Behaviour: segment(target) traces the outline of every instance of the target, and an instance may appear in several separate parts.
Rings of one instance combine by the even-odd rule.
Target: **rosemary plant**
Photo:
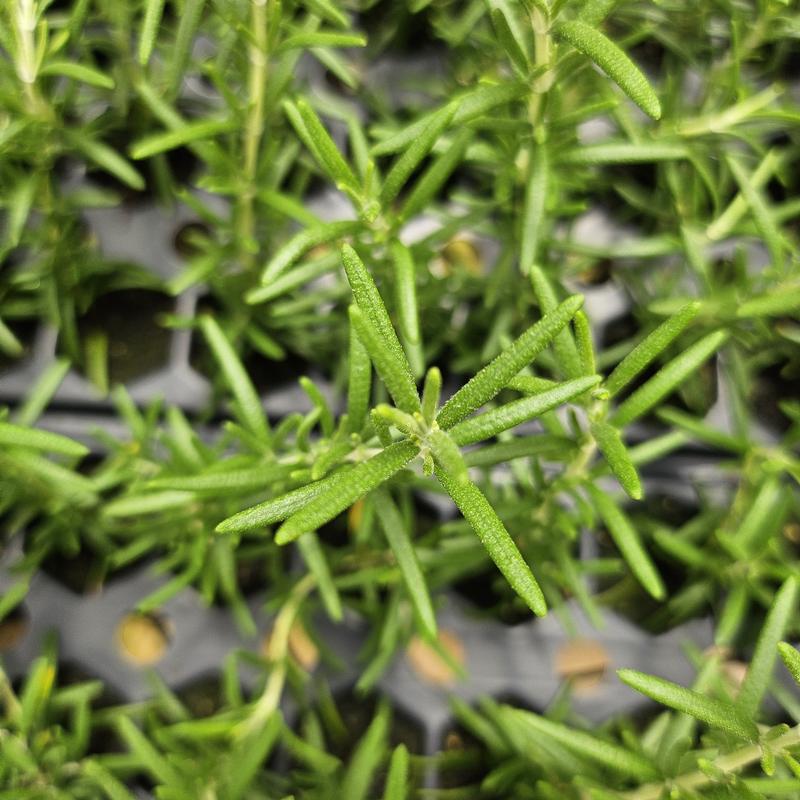
[[[0,798],[241,798],[607,798],[800,797],[800,703],[787,678],[799,679],[798,632],[800,289],[797,242],[797,9],[789,2],[690,3],[602,0],[3,0],[0,13],[0,622],[21,618],[42,575],[85,594],[144,571],[164,578],[130,610],[153,616],[188,597],[226,608],[248,647],[220,664],[212,712],[196,713],[181,691],[154,674],[150,700],[124,703],[91,679],[73,683],[51,640],[18,683],[0,669]],[[405,652],[420,648],[466,679],[440,628],[443,610],[457,605],[482,624],[540,625],[535,618],[556,613],[570,639],[577,610],[599,628],[608,613],[627,618],[644,639],[704,617],[713,623],[713,649],[686,648],[698,676],[689,688],[612,659],[621,683],[648,699],[650,716],[614,718],[592,728],[574,712],[569,681],[545,709],[451,699],[458,733],[436,753],[404,730],[401,712],[376,690]],[[336,666],[323,631],[365,630],[355,663],[359,724],[327,681]]]

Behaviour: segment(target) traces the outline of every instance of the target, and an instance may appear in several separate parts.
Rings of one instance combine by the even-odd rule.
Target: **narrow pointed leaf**
[[[640,479],[619,431],[614,426],[602,421],[597,421],[591,425],[591,432],[599,448],[621,485],[628,495],[637,500],[642,499],[642,489]]]
[[[151,55],[161,22],[165,0],[146,0],[145,11],[140,32],[138,50],[137,52],[139,64],[143,67],[147,65]]]
[[[69,132],[68,138],[73,146],[81,152],[90,160],[131,188],[140,191],[145,188],[145,181],[141,174],[125,159],[117,153],[117,151],[81,132]]]
[[[504,710],[510,719],[515,721],[528,731],[529,735],[535,738],[545,737],[565,747],[583,758],[607,768],[627,778],[633,778],[644,781],[658,778],[658,772],[652,764],[642,756],[630,750],[580,730],[549,720],[534,713],[510,708]]]
[[[461,446],[487,439],[560,406],[601,382],[601,376],[588,376],[565,382],[538,394],[525,397],[467,419],[452,427],[449,432],[456,443]]]
[[[568,324],[555,335],[553,346],[560,371],[566,378],[576,378],[582,375],[582,366],[575,342]],[[558,303],[555,293],[549,280],[542,270],[537,265],[530,264],[530,276],[533,289],[541,309],[546,314],[553,312],[557,307]]]
[[[46,367],[36,380],[30,390],[27,397],[14,416],[14,421],[19,425],[32,425],[40,416],[51,400],[69,371],[70,363],[64,358],[58,358]]]
[[[786,642],[780,642],[778,645],[778,651],[785,665],[798,685],[800,685],[800,652],[793,646]]]
[[[186,491],[208,496],[221,495],[234,495],[238,493],[249,493],[269,486],[276,481],[286,480],[294,467],[273,463],[251,468],[218,470],[195,475],[184,475],[156,478],[147,483],[147,488],[155,490],[167,490]]]
[[[425,378],[421,407],[424,420],[430,425],[434,420],[439,402],[442,384],[442,378],[440,370],[436,367],[431,367],[428,371]]]
[[[626,385],[662,352],[686,327],[694,319],[702,305],[698,302],[690,302],[672,317],[660,325],[643,339],[620,363],[606,380],[605,387],[611,396],[615,395],[618,391]]]
[[[536,262],[540,244],[542,240],[545,220],[545,206],[550,178],[550,167],[547,146],[543,143],[538,143],[532,146],[525,190],[524,204],[521,224],[522,228],[520,236],[520,267],[525,274]],[[553,309],[542,307],[545,312]]]
[[[514,30],[519,26],[513,24],[513,20],[506,15],[506,9],[501,6],[491,9],[490,15],[497,39],[503,49],[521,77],[526,76],[530,67],[527,54],[522,43],[524,41],[518,30]]]
[[[402,381],[411,385],[416,400],[410,403],[415,407],[403,409],[413,411],[419,410],[419,400],[410,365],[398,338],[385,305],[372,276],[353,248],[345,243],[341,250],[342,263],[357,307],[370,321],[391,353],[394,363],[393,368],[398,374],[403,373]],[[401,391],[410,396],[409,387],[407,386]]]
[[[678,142],[649,142],[643,143],[621,142],[603,142],[595,144],[586,144],[573,150],[567,151],[560,159],[561,164],[585,165],[646,163],[685,159],[689,155],[686,146]]]
[[[545,434],[515,438],[467,451],[464,455],[464,460],[468,467],[489,466],[500,463],[504,463],[521,458],[540,457],[546,459],[550,458],[559,459],[567,458],[575,446],[573,442],[565,437],[559,437]]]
[[[782,515],[777,513],[781,506],[782,497],[784,490],[779,479],[770,475],[764,481],[755,497],[750,503],[746,513],[734,536],[737,544],[749,553],[758,550],[757,546],[763,539],[763,532],[768,529],[773,530],[780,524]]]
[[[611,423],[621,428],[646,412],[678,387],[686,378],[700,367],[728,338],[727,331],[717,331],[704,337],[666,365],[655,375],[621,404],[611,419]]]
[[[481,86],[457,98],[458,107],[451,122],[455,125],[461,125],[469,121],[486,115],[490,110],[506,103],[512,102],[529,93],[529,86],[524,82],[505,81],[495,85]],[[438,111],[434,111],[425,115],[396,133],[388,137],[373,147],[371,151],[373,156],[381,156],[399,152],[407,147],[420,136]]]
[[[360,188],[358,180],[345,160],[328,132],[310,105],[304,99],[299,99],[296,104],[288,100],[284,101],[284,109],[289,120],[299,136],[322,168],[339,187],[349,189],[354,192],[358,192]]]
[[[174,42],[169,52],[169,59],[166,66],[166,81],[171,93],[177,91],[184,76],[201,19],[206,0],[185,0],[181,7],[178,26]]]
[[[298,33],[286,37],[277,48],[277,52],[281,53],[293,49],[307,49],[319,47],[364,47],[367,42],[366,38],[360,34],[325,31],[315,31],[317,32]]]
[[[348,800],[364,800],[367,796],[375,775],[383,760],[386,747],[390,720],[388,706],[382,705],[367,730],[359,741],[344,775],[339,796]]]
[[[88,454],[89,449],[82,444],[64,436],[46,431],[8,423],[0,421],[0,446],[15,447],[23,447],[75,457],[80,457]]]
[[[328,615],[333,621],[341,621],[343,613],[341,600],[332,576],[331,571],[318,537],[315,532],[309,532],[297,538],[297,547],[309,571],[315,578],[319,592]]]
[[[463,482],[440,469],[436,471],[438,479],[476,533],[492,559],[513,589],[536,615],[541,616],[546,615],[547,608],[544,596],[534,576],[507,530],[481,491],[470,481]]]
[[[658,98],[646,78],[639,69],[621,49],[601,32],[580,19],[557,24],[555,33],[593,61],[649,116],[657,120],[661,118],[661,107]]]
[[[403,154],[395,161],[384,182],[379,198],[381,205],[385,207],[389,205],[403,187],[413,172],[432,149],[438,139],[450,123],[458,106],[455,102],[449,104],[432,116],[429,122],[417,138],[413,140]]]
[[[179,787],[182,782],[179,774],[168,760],[157,749],[128,716],[122,715],[115,718],[117,730],[127,747],[136,758],[141,766],[154,778],[164,784]]]
[[[533,361],[536,356],[550,344],[555,336],[571,319],[583,303],[583,296],[575,295],[566,300],[536,324],[532,326],[477,374],[447,401],[438,414],[437,421],[441,428],[448,429],[496,396],[517,373]]]
[[[754,716],[758,710],[771,682],[774,666],[778,653],[777,647],[784,635],[791,620],[796,617],[799,585],[796,578],[790,577],[783,584],[776,594],[758,638],[754,652],[738,697],[738,704],[744,713]]]
[[[637,580],[653,597],[659,600],[665,598],[665,589],[661,578],[654,564],[642,545],[638,534],[625,514],[606,493],[591,485],[587,489],[591,500],[608,529],[611,536]]]
[[[396,559],[408,593],[425,635],[433,640],[436,636],[437,628],[435,615],[423,573],[407,527],[395,503],[388,491],[381,489],[376,492],[376,508],[378,517],[389,545]]]
[[[758,739],[758,729],[752,718],[731,703],[716,699],[661,678],[630,669],[622,669],[617,671],[621,680],[635,690],[668,707],[689,715],[712,727],[742,739],[753,741]]]
[[[775,268],[779,269],[783,266],[784,254],[783,241],[780,230],[761,190],[754,185],[753,179],[735,157],[728,155],[727,160],[728,165],[749,207],[756,225],[768,249]]]
[[[280,713],[275,713],[267,721],[262,728],[251,733],[232,752],[224,774],[225,796],[228,800],[242,800],[247,797],[252,782],[277,743],[282,725],[282,718]]]
[[[403,441],[391,445],[373,457],[357,465],[332,487],[320,492],[305,507],[288,518],[276,532],[275,541],[279,544],[285,544],[308,532],[317,530],[321,526],[332,519],[370,491],[385,482],[401,469],[418,454],[419,448],[413,442]]]
[[[280,496],[248,508],[226,519],[217,525],[216,529],[218,533],[235,533],[248,531],[260,528],[282,520],[295,513],[309,504],[315,496],[336,486],[343,480],[351,468],[347,467],[315,482],[291,491]]]
[[[467,468],[460,450],[449,434],[439,429],[435,429],[426,437],[436,464],[451,481],[463,484],[469,482],[469,477]]]
[[[269,425],[260,399],[242,364],[227,337],[213,317],[205,315],[200,317],[199,322],[202,331],[227,384],[236,401],[236,409],[241,422],[250,432],[262,439],[266,439],[269,432]]]
[[[398,311],[401,334],[403,338],[414,375],[420,376],[425,368],[423,363],[416,288],[416,270],[411,251],[396,239],[390,245],[390,251],[394,268],[394,274],[396,305]]]
[[[115,85],[113,79],[106,74],[84,64],[62,61],[50,61],[39,70],[39,75],[54,75],[66,77],[75,80],[100,88],[111,90]]]
[[[744,319],[753,317],[790,315],[797,312],[800,307],[800,286],[789,284],[775,288],[767,294],[749,299],[739,305],[736,311],[737,317]]]
[[[399,214],[399,219],[406,221],[426,209],[436,195],[462,160],[467,149],[474,136],[474,132],[468,128],[461,128],[442,154],[437,157],[418,179],[409,193]]]
[[[349,359],[348,365],[349,371],[347,403],[348,413],[348,425],[350,432],[359,433],[365,425],[369,409],[372,381],[372,369],[369,355],[359,337],[351,321],[350,326]]]
[[[361,225],[359,221],[344,220],[329,223],[325,223],[300,231],[281,247],[277,251],[264,268],[261,278],[262,284],[267,285],[274,281],[282,275],[307,252],[315,247],[335,241],[359,229]],[[260,302],[262,298],[254,293],[254,298],[248,298],[248,302]]]
[[[408,750],[404,744],[398,744],[394,750],[391,757],[383,796],[383,800],[407,800],[408,796],[408,782],[409,760]]]
[[[420,401],[410,368],[405,358],[399,362],[395,359],[390,345],[358,307],[350,306],[350,320],[359,338],[364,345],[379,375],[399,409],[411,414],[420,409]]]
[[[177,129],[151,135],[133,143],[130,149],[130,156],[135,160],[140,160],[187,145],[192,142],[214,138],[222,134],[237,130],[239,125],[238,120],[232,119],[215,120],[211,119],[184,125]]]

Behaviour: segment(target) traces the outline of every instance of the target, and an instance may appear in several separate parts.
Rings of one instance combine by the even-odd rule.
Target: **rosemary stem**
[[[721,756],[712,762],[715,768],[725,773],[732,774],[757,761],[761,758],[763,747],[759,744],[750,744],[729,754]],[[715,779],[709,774],[701,770],[693,770],[668,782],[671,787],[690,791],[714,783]],[[664,795],[665,782],[652,782],[621,795],[628,800],[657,800]],[[777,755],[800,745],[800,724],[774,741],[769,748]]]
[[[243,136],[243,146],[244,154],[243,167],[245,187],[241,197],[239,212],[239,243],[247,254],[246,259],[248,263],[252,261],[251,243],[254,235],[254,213],[253,208],[256,189],[256,177],[258,162],[258,155],[263,135],[265,110],[264,99],[268,70],[268,61],[267,0],[252,0],[251,13],[254,40],[249,46],[248,98],[249,106],[247,120]]]

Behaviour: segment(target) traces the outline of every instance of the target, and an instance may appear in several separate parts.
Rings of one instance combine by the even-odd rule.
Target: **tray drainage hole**
[[[415,674],[423,681],[427,683],[442,686],[453,684],[457,681],[465,663],[465,652],[463,643],[456,634],[446,630],[439,631],[437,647],[433,646],[421,638],[416,636],[411,639],[406,651],[406,657]]]
[[[599,689],[610,663],[610,657],[604,645],[594,640],[584,639],[575,639],[566,643],[559,648],[555,657],[555,671],[563,679],[570,681],[575,693],[583,695],[592,694]]]
[[[28,631],[29,627],[29,619],[27,611],[22,607],[18,606],[0,621],[0,653],[10,651],[17,647],[24,638]]]
[[[146,614],[135,612],[130,612],[123,617],[116,629],[116,640],[119,652],[123,659],[137,666],[147,666],[152,665],[162,660],[169,645],[168,623],[164,618],[151,614]]]

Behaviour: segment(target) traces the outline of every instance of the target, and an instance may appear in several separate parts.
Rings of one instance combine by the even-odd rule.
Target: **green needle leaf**
[[[555,335],[553,346],[560,371],[566,378],[577,378],[583,374],[582,363],[571,331],[567,325]],[[532,287],[540,307],[545,314],[551,313],[557,308],[558,302],[554,291],[549,280],[543,271],[537,265],[529,265]]]
[[[696,316],[701,307],[700,303],[695,301],[687,304],[675,315],[660,325],[643,339],[620,363],[613,371],[606,381],[605,386],[611,397],[626,385],[662,352],[686,327]]]
[[[293,49],[308,49],[318,47],[364,47],[367,42],[366,37],[360,34],[325,31],[300,33],[289,36],[281,42],[276,52],[281,53]]]
[[[399,407],[410,413],[420,410],[419,398],[412,371],[381,296],[371,275],[353,248],[345,243],[341,252],[343,266],[357,307],[371,325],[374,334],[378,336],[384,372],[393,374],[397,390],[403,398],[405,406],[400,404],[396,395],[392,394]],[[366,339],[362,336],[362,342],[373,355]]]
[[[666,593],[662,580],[655,566],[642,545],[639,537],[628,518],[607,494],[590,484],[587,489],[591,500],[608,529],[613,540],[636,578],[649,594],[658,600],[664,599]]]
[[[55,75],[67,77],[96,87],[111,90],[115,85],[113,79],[106,74],[84,64],[61,61],[52,61],[43,66],[38,73],[42,75]]]
[[[360,183],[345,160],[328,132],[311,106],[304,99],[298,99],[296,104],[286,99],[283,104],[286,115],[299,136],[320,166],[341,189],[348,189],[357,195],[360,191]]]
[[[617,427],[622,428],[646,412],[676,388],[720,347],[728,337],[728,333],[724,331],[716,331],[698,341],[669,363],[620,405],[610,421]]]
[[[388,705],[381,705],[370,725],[358,743],[345,773],[339,793],[341,797],[350,800],[365,800],[367,796],[377,771],[383,761],[387,743],[390,718],[390,711]]]
[[[423,389],[422,403],[421,406],[423,418],[429,426],[431,425],[435,417],[439,402],[442,384],[442,378],[440,370],[436,367],[431,367],[426,374]]]
[[[396,559],[410,598],[425,636],[434,640],[437,633],[436,619],[424,576],[406,525],[390,493],[383,488],[375,491],[375,507],[387,540]]]
[[[575,295],[566,300],[536,324],[532,326],[477,374],[447,401],[438,414],[437,421],[441,428],[448,429],[496,396],[506,385],[513,378],[539,354],[569,322],[583,303],[582,295]]]
[[[781,269],[783,265],[784,257],[783,241],[780,230],[772,212],[760,189],[756,186],[754,181],[737,159],[731,155],[726,156],[727,163],[753,216],[754,221],[770,253],[774,268]]]
[[[637,500],[642,499],[642,488],[637,471],[623,442],[619,430],[605,422],[598,421],[591,424],[591,432],[600,450],[623,488],[630,497]]]
[[[544,596],[535,578],[504,525],[478,487],[469,480],[464,481],[455,476],[448,474],[440,462],[437,477],[460,511],[473,528],[492,559],[513,589],[537,616],[542,616],[548,612]]]
[[[320,595],[328,615],[333,621],[341,621],[343,614],[342,603],[332,575],[331,570],[320,542],[315,532],[308,532],[297,539],[297,547],[309,571],[315,578]]]
[[[322,492],[337,486],[352,468],[346,467],[315,482],[296,489],[277,497],[243,510],[219,523],[215,531],[223,534],[244,532],[264,527],[284,519],[308,505],[312,499]]]
[[[800,285],[784,285],[776,287],[767,294],[744,301],[736,310],[737,317],[744,319],[753,317],[790,315],[797,312],[800,307]]]
[[[139,38],[138,57],[139,64],[144,67],[148,64],[155,42],[157,36],[163,13],[165,0],[146,0],[145,11]]]
[[[759,734],[758,729],[752,718],[730,703],[710,697],[693,690],[685,688],[667,680],[630,669],[620,669],[617,673],[622,681],[632,688],[666,706],[691,716],[712,727],[726,732],[736,737],[750,741],[757,741]]]
[[[650,762],[638,754],[593,735],[544,718],[535,713],[504,707],[504,716],[520,725],[532,737],[538,739],[543,737],[558,743],[584,758],[607,768],[624,777],[645,781],[657,778],[659,773]]]
[[[505,81],[498,85],[481,86],[466,93],[456,100],[458,107],[451,122],[455,125],[459,125],[484,116],[494,108],[528,95],[530,89],[528,84],[524,82]],[[440,109],[424,115],[409,125],[375,145],[371,150],[371,154],[376,157],[399,152],[407,147],[420,136]]]
[[[131,164],[114,150],[105,144],[91,138],[83,132],[65,132],[70,143],[92,161],[126,185],[133,189],[140,191],[145,188],[145,182],[143,177]]]
[[[383,800],[407,800],[408,796],[408,782],[409,756],[407,748],[404,744],[398,744],[394,750],[391,757],[384,791]]]
[[[200,140],[210,139],[225,133],[237,130],[239,126],[238,120],[232,119],[215,120],[211,119],[185,125],[177,129],[155,134],[141,139],[133,144],[130,149],[130,156],[135,160],[140,160],[161,153],[169,151]]]
[[[350,325],[348,399],[347,403],[348,413],[348,428],[353,434],[361,431],[365,425],[369,409],[372,380],[372,369],[369,355],[359,337],[351,321]]]
[[[780,642],[778,645],[778,651],[786,667],[789,671],[796,682],[800,685],[800,652],[793,646],[786,642]]]
[[[155,490],[167,490],[186,491],[209,496],[253,492],[270,485],[274,482],[287,479],[293,468],[289,465],[275,464],[265,464],[261,466],[251,468],[218,470],[196,475],[185,475],[157,478],[148,482],[147,488]]]
[[[288,518],[275,533],[275,542],[282,545],[294,540],[305,533],[314,531],[346,509],[363,496],[386,481],[402,468],[418,454],[420,448],[412,442],[404,441],[393,444],[366,461],[360,463],[347,473],[341,480],[321,491],[303,508]]]
[[[419,178],[410,192],[398,216],[401,221],[406,221],[426,209],[433,199],[461,161],[468,147],[474,136],[474,132],[469,127],[460,129],[444,152],[437,158]]]
[[[89,454],[89,449],[80,443],[61,435],[42,430],[22,426],[4,422],[0,422],[0,445],[11,447],[23,447],[75,457],[81,457]]]
[[[602,33],[579,19],[558,24],[555,28],[555,34],[566,41],[597,64],[643,111],[657,121],[661,116],[661,107],[658,98],[646,78],[638,68],[619,47]]]
[[[416,270],[411,251],[397,240],[393,240],[390,245],[390,249],[394,270],[396,304],[398,311],[401,332],[412,367],[414,376],[420,376],[424,370],[418,310],[416,286]]]
[[[199,324],[225,380],[236,401],[237,416],[247,429],[261,439],[267,439],[269,432],[269,425],[259,397],[251,381],[230,342],[214,318],[204,314],[199,319]]]
[[[388,206],[401,190],[411,175],[431,150],[440,136],[451,122],[458,106],[457,102],[452,102],[432,116],[430,121],[417,137],[413,140],[405,151],[394,163],[383,184],[379,198],[381,204],[384,208]]]
[[[548,150],[543,142],[531,146],[522,220],[522,228],[520,240],[520,267],[525,274],[536,261],[545,221],[545,207],[550,177]],[[549,311],[553,309],[542,306],[543,311]]]
[[[754,652],[739,694],[738,703],[743,712],[754,717],[769,686],[778,652],[777,648],[790,622],[796,616],[799,585],[796,578],[790,577],[783,584],[776,594],[764,624],[759,635]]]
[[[580,165],[624,164],[657,162],[686,159],[688,155],[688,150],[684,144],[675,142],[649,142],[643,143],[621,142],[602,142],[602,143],[583,145],[578,148],[568,151],[558,159],[561,164]]]
[[[282,275],[308,251],[323,244],[327,244],[356,231],[361,227],[361,223],[357,221],[345,220],[321,224],[301,231],[294,236],[280,248],[265,266],[261,278],[261,283],[267,285],[274,281]],[[260,302],[260,297],[256,296],[251,302]]]
[[[597,384],[603,379],[599,376],[588,376],[565,382],[538,394],[522,398],[463,421],[451,428],[449,432],[456,444],[463,446],[487,439],[547,412],[580,395]]]
[[[374,326],[372,322],[356,306],[350,306],[350,322],[370,356],[380,377],[399,409],[411,414],[420,409],[420,401],[410,368],[406,360],[397,361],[387,340]]]

